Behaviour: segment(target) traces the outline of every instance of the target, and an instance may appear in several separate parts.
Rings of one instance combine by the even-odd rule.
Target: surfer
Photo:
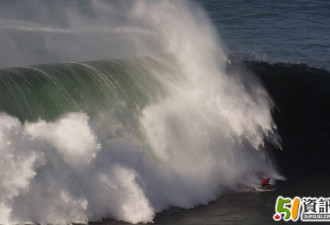
[[[261,182],[261,185],[255,188],[256,191],[261,192],[271,192],[275,190],[274,185],[270,184],[269,185],[270,178],[263,178]]]
[[[261,183],[261,187],[267,189],[269,186],[269,180],[271,179],[267,178],[264,178]]]

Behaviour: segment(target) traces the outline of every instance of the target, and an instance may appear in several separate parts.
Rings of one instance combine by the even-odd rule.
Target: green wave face
[[[144,58],[134,58],[126,60],[108,60],[78,63],[51,65],[46,65],[4,69],[0,71],[0,110],[16,117],[23,121],[36,121],[37,119],[54,120],[65,113],[72,112],[86,112],[92,117],[99,112],[115,110],[119,114],[127,114],[130,110],[133,115],[139,112],[141,108],[150,103],[157,101],[166,95],[166,89],[160,81],[164,77],[158,77],[165,74],[173,74],[173,71],[177,69],[174,64],[170,64],[169,57],[150,58],[146,57]]]

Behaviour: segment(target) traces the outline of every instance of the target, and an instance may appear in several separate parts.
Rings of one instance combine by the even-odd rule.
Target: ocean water
[[[201,4],[205,9],[220,33],[224,43],[228,48],[230,52],[238,57],[262,60],[266,60],[272,62],[283,62],[306,63],[311,66],[322,68],[329,69],[330,41],[329,10],[330,2],[318,0],[314,1],[291,1],[287,2],[279,1],[223,1],[199,0]]]
[[[210,0],[188,1],[161,0],[157,1],[34,1],[1,1],[0,9],[0,224],[169,224],[274,224],[276,196],[327,197],[329,193],[330,105],[329,40],[330,4],[325,1],[214,1]],[[263,177],[270,177],[276,191],[263,193],[254,191]]]

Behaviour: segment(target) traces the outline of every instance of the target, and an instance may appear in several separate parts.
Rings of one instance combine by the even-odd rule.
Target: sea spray
[[[146,40],[141,41],[144,37],[154,43],[161,43],[160,48],[136,52],[149,54],[113,60],[103,60],[75,63],[9,68],[0,71],[1,112],[0,121],[0,224],[30,223],[59,224],[97,220],[107,217],[134,223],[152,221],[155,213],[173,206],[189,208],[214,200],[226,189],[239,190],[243,187],[257,185],[260,172],[273,178],[280,178],[263,148],[265,138],[276,145],[278,141],[270,111],[273,104],[265,91],[256,80],[246,78],[244,73],[233,76],[225,71],[228,60],[217,35],[204,12],[195,4],[185,1],[135,1],[125,6],[128,26],[134,30],[144,30],[151,35],[138,37],[134,42],[141,50]],[[101,1],[94,1],[109,9],[120,6]],[[123,45],[127,43],[126,39],[116,44]],[[34,32],[46,32],[44,28]],[[123,39],[127,32],[121,32]]]

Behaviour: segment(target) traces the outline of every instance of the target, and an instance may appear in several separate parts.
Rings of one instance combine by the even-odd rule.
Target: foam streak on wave
[[[224,189],[241,190],[242,186],[257,185],[260,171],[273,178],[280,178],[263,148],[265,137],[275,144],[279,142],[271,116],[272,101],[257,81],[243,75],[231,76],[225,72],[226,56],[216,33],[203,11],[197,5],[184,1],[165,1],[136,1],[131,6],[129,17],[138,29],[146,28],[153,33],[154,42],[162,43],[167,54],[161,57],[154,55],[114,62],[87,62],[79,64],[66,65],[67,70],[58,65],[43,68],[33,67],[29,83],[24,69],[15,69],[15,79],[7,75],[8,71],[1,71],[0,84],[7,88],[14,83],[17,88],[7,91],[13,103],[0,105],[2,107],[8,106],[11,110],[2,109],[0,116],[0,224],[20,224],[28,222],[46,224],[63,224],[101,219],[107,217],[134,223],[152,221],[155,213],[172,206],[189,208],[215,200]],[[27,107],[38,107],[47,113],[47,107],[37,101],[44,101],[52,107],[63,106],[63,98],[74,106],[57,111],[58,115],[49,119],[40,112],[39,119],[34,118],[25,121],[16,108],[10,108],[23,97]],[[56,87],[39,92],[42,84]],[[64,70],[75,73],[62,76]]]

